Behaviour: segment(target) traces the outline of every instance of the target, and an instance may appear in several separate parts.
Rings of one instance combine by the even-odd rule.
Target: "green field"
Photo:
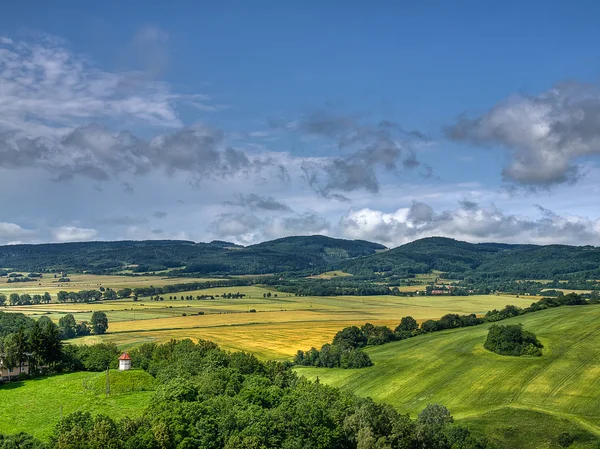
[[[5,384],[0,386],[0,434],[10,434],[24,431],[42,439],[46,439],[61,416],[77,411],[88,411],[94,414],[99,413],[106,414],[114,418],[132,417],[138,415],[149,403],[155,383],[153,378],[145,372],[136,370],[121,372],[112,370],[110,374],[111,378],[111,394],[105,398],[106,373],[95,373],[79,372]]]
[[[374,363],[374,367],[357,370],[298,368],[298,373],[325,383],[350,389],[357,394],[394,405],[398,410],[414,415],[428,403],[441,403],[449,408],[457,420],[479,432],[491,435],[506,447],[533,448],[554,447],[557,434],[567,429],[578,436],[579,440],[576,447],[597,447],[593,441],[600,438],[600,309],[600,305],[563,307],[530,314],[504,321],[503,324],[523,323],[526,329],[534,332],[546,347],[541,358],[516,358],[496,355],[485,350],[483,345],[489,324],[475,327],[444,331],[367,349]]]

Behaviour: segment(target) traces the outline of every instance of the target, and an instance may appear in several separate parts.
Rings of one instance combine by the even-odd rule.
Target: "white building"
[[[122,371],[131,369],[131,359],[127,352],[124,352],[119,358],[119,370]]]

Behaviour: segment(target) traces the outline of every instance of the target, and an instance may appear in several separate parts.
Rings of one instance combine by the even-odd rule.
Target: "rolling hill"
[[[448,407],[458,421],[481,433],[492,437],[504,447],[534,448],[555,446],[557,435],[566,430],[578,436],[578,447],[594,447],[600,436],[600,304],[585,307],[571,306],[537,312],[503,321],[503,325],[522,323],[527,330],[533,331],[545,346],[543,357],[538,358],[506,357],[486,351],[483,346],[489,324],[434,333],[366,349],[374,362],[373,367],[356,370],[317,368],[297,368],[298,373],[330,385],[347,388],[359,395],[394,405],[399,410],[415,416],[427,403],[440,403]]]
[[[53,244],[0,246],[0,267],[7,268],[17,271],[43,271],[47,270],[86,271],[101,273],[116,271],[131,265],[136,265],[135,271],[157,271],[184,266],[183,273],[214,274],[258,274],[311,269],[318,271],[348,258],[369,255],[386,248],[378,244],[359,240],[355,241],[331,238],[323,236],[301,236],[284,238],[245,247],[226,242],[196,243],[189,241],[138,241],[86,242]]]
[[[432,270],[437,270],[447,273],[450,278],[470,277],[476,279],[552,279],[556,277],[576,276],[584,278],[600,278],[600,248],[589,246],[582,247],[562,245],[515,245],[492,243],[484,243],[474,244],[441,237],[432,237],[414,241],[390,250],[359,258],[340,262],[340,269],[355,274],[363,274],[383,272],[396,273],[426,273]]]

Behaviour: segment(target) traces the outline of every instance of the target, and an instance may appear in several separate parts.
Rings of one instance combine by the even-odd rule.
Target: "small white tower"
[[[119,358],[119,369],[120,371],[129,370],[131,369],[131,359],[127,352],[124,352]]]

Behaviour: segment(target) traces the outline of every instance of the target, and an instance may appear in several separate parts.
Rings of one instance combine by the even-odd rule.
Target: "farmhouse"
[[[5,359],[5,354],[0,353],[0,380],[10,380],[11,378],[19,376],[21,374],[29,374],[29,358],[32,354],[25,353],[26,359],[21,361],[20,366],[10,368],[10,369],[6,366]]]

